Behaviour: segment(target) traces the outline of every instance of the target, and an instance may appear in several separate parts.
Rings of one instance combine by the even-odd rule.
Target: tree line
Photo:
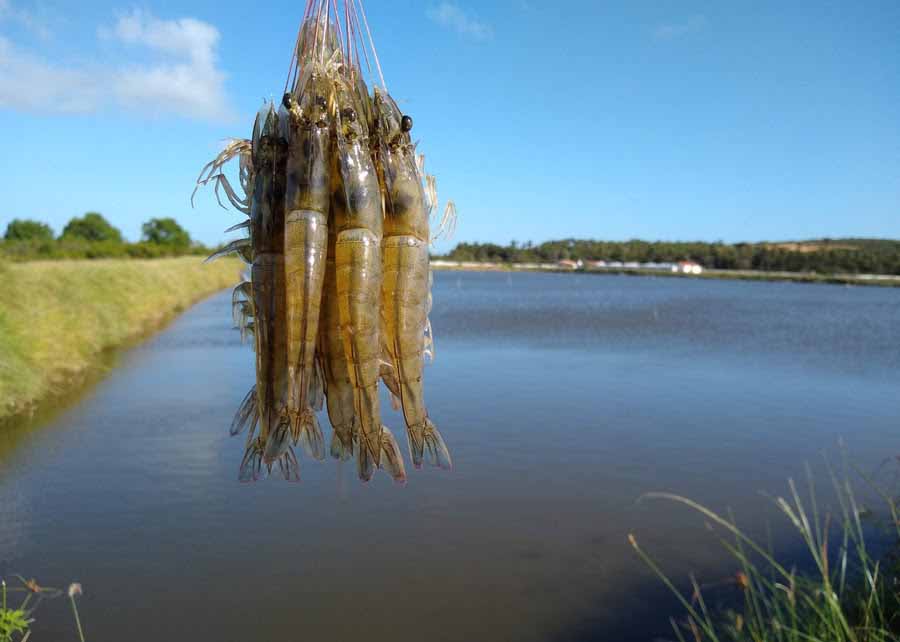
[[[126,241],[121,232],[98,212],[89,212],[71,219],[57,237],[47,223],[29,219],[15,219],[8,223],[0,248],[0,255],[9,260],[61,259],[66,258],[150,258],[209,253],[209,249],[191,239],[189,233],[172,218],[153,218],[143,224],[141,241],[134,243]]]
[[[520,244],[515,241],[505,246],[488,243],[460,243],[446,255],[433,257],[454,261],[506,262],[556,262],[563,259],[588,261],[597,260],[632,262],[663,262],[694,261],[708,268],[717,269],[833,273],[866,273],[900,275],[900,241],[881,239],[825,239],[792,243],[742,243],[728,244],[720,242],[651,242],[636,240],[621,242],[592,240],[564,239],[545,242],[537,245],[527,242]]]

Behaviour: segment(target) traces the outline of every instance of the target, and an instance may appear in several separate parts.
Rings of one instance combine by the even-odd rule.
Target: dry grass
[[[69,383],[94,364],[102,351],[119,346],[147,331],[204,296],[233,284],[238,280],[240,265],[236,260],[225,260],[205,265],[196,257],[155,260],[80,260],[8,264],[0,269],[0,419],[16,413],[44,398],[62,392]]]

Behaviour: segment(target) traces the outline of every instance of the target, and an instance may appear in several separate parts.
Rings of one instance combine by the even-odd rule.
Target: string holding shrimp
[[[386,386],[395,409],[402,411],[410,458],[416,469],[425,464],[451,469],[451,454],[425,406],[423,366],[434,359],[434,338],[429,318],[432,302],[429,247],[436,239],[452,235],[456,225],[456,205],[450,200],[438,218],[437,179],[425,171],[425,159],[410,138],[413,121],[390,96],[361,0],[308,0],[293,48],[281,105],[266,104],[256,117],[250,139],[234,139],[201,170],[194,191],[213,183],[216,201],[225,208],[225,202],[248,218],[226,231],[247,233],[214,253],[208,260],[235,253],[248,265],[249,278],[236,286],[232,295],[232,321],[255,351],[255,382],[237,410],[229,432],[248,435],[239,478],[250,482],[275,472],[290,480],[299,480],[301,466],[294,449],[299,446],[311,459],[322,460],[327,452],[317,413],[325,407],[333,432],[328,452],[336,461],[355,459],[358,478],[367,482],[381,469],[399,484],[408,480],[402,454],[391,430],[382,422],[378,386]],[[229,182],[224,167],[238,159],[238,186]]]

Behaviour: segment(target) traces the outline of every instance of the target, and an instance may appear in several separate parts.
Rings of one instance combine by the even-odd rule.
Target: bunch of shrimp
[[[266,104],[256,117],[251,139],[234,141],[202,171],[197,186],[212,182],[248,220],[228,230],[247,229],[247,237],[231,243],[209,259],[235,252],[249,265],[250,278],[236,287],[232,298],[235,322],[244,337],[251,337],[256,357],[256,381],[236,413],[231,432],[249,434],[239,477],[250,482],[276,468],[289,480],[299,480],[299,464],[293,448],[298,445],[313,459],[325,459],[325,443],[316,413],[325,406],[333,431],[329,451],[339,461],[355,458],[359,478],[367,482],[381,468],[399,483],[407,479],[397,440],[381,420],[379,380],[387,387],[394,407],[403,411],[410,457],[417,469],[424,464],[450,469],[450,453],[426,409],[423,384],[424,363],[434,355],[429,314],[431,306],[430,219],[437,203],[435,177],[424,174],[424,162],[411,139],[412,118],[404,114],[387,91],[361,0],[329,0],[309,0],[297,37],[281,105]],[[240,190],[233,189],[222,169],[233,158],[239,158]],[[370,50],[381,82],[370,95],[360,54],[371,77]],[[455,223],[455,205],[447,203],[440,230],[450,230]]]

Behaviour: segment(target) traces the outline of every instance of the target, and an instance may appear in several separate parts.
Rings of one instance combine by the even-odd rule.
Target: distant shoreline
[[[891,287],[900,287],[900,275],[846,274],[824,274],[804,272],[762,271],[752,270],[728,270],[706,269],[701,274],[688,274],[657,269],[615,267],[597,268],[579,268],[575,269],[549,264],[527,264],[492,262],[479,262],[432,260],[431,265],[434,270],[487,272],[498,271],[621,275],[638,276],[654,276],[675,278],[798,282]]]

